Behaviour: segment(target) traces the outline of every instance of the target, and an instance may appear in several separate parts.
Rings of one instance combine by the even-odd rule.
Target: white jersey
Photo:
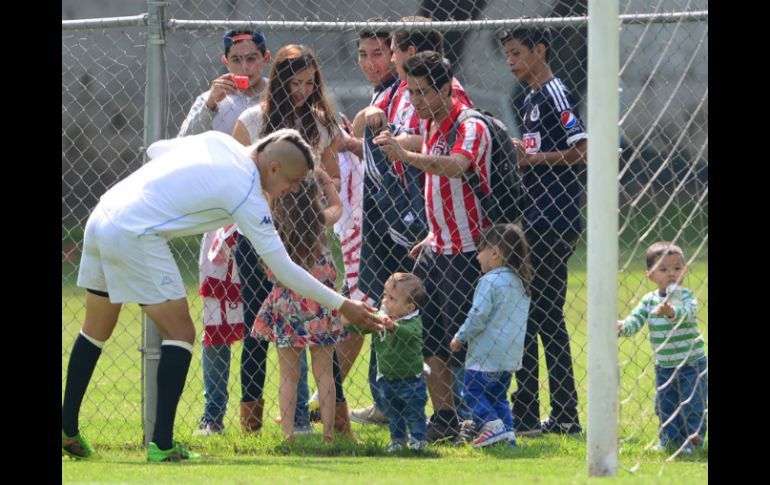
[[[261,191],[259,175],[255,164],[248,154],[248,150],[227,134],[211,131],[181,139],[160,140],[148,147],[148,155],[152,160],[112,188],[102,196],[100,204],[116,226],[140,237],[149,233],[161,234],[168,239],[202,233],[235,222],[254,243],[263,240],[269,245],[260,247],[260,252],[273,250],[279,241],[273,240],[274,230],[268,203]]]
[[[249,155],[250,150],[228,135],[213,130],[199,135],[155,142],[148,149],[148,155],[152,160],[109,190],[101,198],[98,206],[118,229],[141,240],[144,236],[159,235],[166,239],[203,233],[236,222],[240,231],[249,239],[255,250],[281,281],[289,288],[330,308],[339,308],[345,299],[318,282],[310,275],[291,262],[273,223],[269,205],[263,194],[259,173],[255,163]]]

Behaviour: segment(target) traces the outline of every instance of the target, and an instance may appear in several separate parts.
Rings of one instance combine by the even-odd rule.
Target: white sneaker
[[[394,441],[393,441],[388,444],[386,448],[386,452],[391,453],[397,452],[405,448],[405,443]]]
[[[429,443],[425,440],[417,440],[413,438],[410,437],[408,444],[409,447],[414,450],[421,450],[425,448],[428,444]]]
[[[487,446],[494,444],[501,441],[509,439],[509,433],[506,429],[504,423],[499,419],[491,421],[484,424],[478,437],[473,442],[473,447],[475,448]]]
[[[196,430],[191,434],[194,436],[210,436],[216,434],[220,434],[224,432],[224,426],[213,423],[206,423],[205,425]]]

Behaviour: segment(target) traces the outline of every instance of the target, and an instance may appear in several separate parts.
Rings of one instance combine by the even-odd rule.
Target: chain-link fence
[[[683,283],[697,297],[697,327],[708,342],[708,283],[707,164],[708,158],[707,15],[684,13],[707,10],[707,3],[663,0],[653,5],[632,1],[621,2],[621,81],[619,207],[620,272],[618,276],[619,319],[627,315],[655,285],[646,277],[645,251],[652,242],[668,239],[683,248],[689,272]],[[350,118],[370,104],[373,85],[359,67],[358,28],[316,22],[332,19],[360,22],[377,16],[393,22],[406,15],[422,15],[438,20],[508,20],[512,29],[525,16],[540,26],[542,18],[576,17],[552,23],[549,66],[571,97],[566,113],[586,123],[586,2],[533,2],[438,0],[388,2],[387,7],[369,2],[287,1],[277,6],[271,2],[178,1],[168,3],[165,51],[167,93],[165,137],[176,137],[197,97],[211,88],[212,81],[228,71],[222,62],[224,32],[237,26],[223,20],[256,21],[274,58],[286,44],[302,44],[311,47],[321,68],[335,119],[340,111]],[[86,217],[105,191],[142,165],[146,38],[141,15],[112,27],[62,28],[62,383],[72,344],[85,316],[83,292],[75,284]],[[134,443],[142,423],[139,307],[127,305],[98,365],[81,414],[91,440],[103,447]],[[443,47],[457,80],[475,107],[486,110],[506,123],[512,136],[527,140],[529,123],[546,112],[533,113],[528,84],[515,78],[499,40],[501,23],[445,31]],[[655,412],[655,360],[646,329],[633,337],[620,339],[621,413],[619,432],[622,447],[651,448],[658,444],[659,420]],[[568,256],[564,317],[571,350],[566,356],[573,368],[577,417],[585,427],[586,379],[586,257],[585,232],[575,232],[573,239],[556,238]],[[354,430],[362,439],[388,439],[385,428],[359,423],[383,418],[361,410],[373,404],[369,381],[370,340],[368,336],[339,348],[344,372],[353,361],[343,386],[349,409],[354,410]],[[216,354],[216,372],[224,372],[226,412],[220,423],[228,431],[241,427],[241,342]],[[176,433],[189,434],[198,429],[205,412],[201,346],[197,345],[177,416]],[[172,245],[188,289],[191,310],[199,335],[203,334],[198,262],[200,238],[176,239]],[[278,358],[272,349],[264,357],[264,427],[273,428],[273,420],[280,415]],[[533,420],[554,413],[549,390],[569,378],[565,368],[550,369],[540,351],[539,402]],[[446,273],[436,292],[462,291],[470,300],[479,270],[471,277],[454,279]],[[351,261],[343,239],[328,238],[338,271],[337,286],[344,284],[342,260]],[[387,267],[395,246],[373,247],[373,260]],[[426,410],[428,417],[437,409],[437,397],[431,391]],[[211,411],[217,388],[210,387],[207,392]],[[584,185],[585,171],[579,169],[574,183]],[[467,407],[457,406],[461,418],[470,418]],[[427,376],[429,392],[440,377]],[[308,395],[315,389],[310,365]],[[565,128],[573,122],[570,117],[558,119]],[[73,10],[62,9],[76,17],[90,16]],[[267,78],[271,67],[268,63],[261,74]],[[535,179],[525,173],[525,187]],[[342,156],[342,181],[347,174]]]

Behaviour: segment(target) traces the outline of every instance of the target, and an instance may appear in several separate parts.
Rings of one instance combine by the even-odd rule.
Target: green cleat
[[[191,452],[185,448],[182,444],[176,441],[172,441],[172,448],[168,450],[160,450],[154,442],[150,442],[147,459],[148,462],[179,462],[183,460],[193,460],[199,458],[199,455]]]
[[[68,437],[62,429],[62,456],[66,455],[73,459],[87,459],[95,456],[93,450],[83,436],[79,433],[74,437]]]

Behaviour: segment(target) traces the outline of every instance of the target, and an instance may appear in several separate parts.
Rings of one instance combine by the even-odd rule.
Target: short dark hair
[[[225,56],[227,56],[232,45],[243,40],[252,40],[257,46],[260,52],[264,55],[266,51],[266,46],[264,34],[258,31],[239,30],[241,31],[229,31],[224,34],[224,48]]]
[[[415,46],[416,52],[431,51],[439,52],[443,54],[443,33],[434,30],[426,31],[415,31],[397,30],[392,34],[396,44],[401,51],[406,51],[409,46]],[[408,16],[398,19],[402,22],[431,22],[430,18],[419,16]]]
[[[430,86],[439,91],[446,83],[451,83],[452,79],[452,71],[448,60],[437,52],[431,51],[425,51],[417,54],[406,60],[404,64],[404,69],[407,76],[426,78]]]
[[[519,28],[515,29],[503,31],[500,37],[500,41],[502,45],[514,38],[531,50],[538,44],[542,44],[546,47],[545,59],[547,63],[549,58],[552,35],[549,28]]]
[[[646,262],[647,270],[652,270],[656,263],[663,257],[669,255],[676,255],[681,256],[683,260],[685,258],[683,250],[678,246],[668,241],[659,241],[654,243],[647,249],[646,256]]]
[[[260,153],[270,144],[277,141],[287,141],[291,143],[299,149],[305,159],[308,170],[314,170],[314,160],[311,147],[298,131],[295,129],[284,128],[275,131],[261,138],[254,146],[256,153]]]
[[[364,30],[357,33],[357,47],[360,46],[360,41],[365,39],[376,38],[382,39],[390,50],[391,35],[392,36],[391,32],[386,30]],[[385,22],[386,18],[378,17],[366,19],[366,22]]]

